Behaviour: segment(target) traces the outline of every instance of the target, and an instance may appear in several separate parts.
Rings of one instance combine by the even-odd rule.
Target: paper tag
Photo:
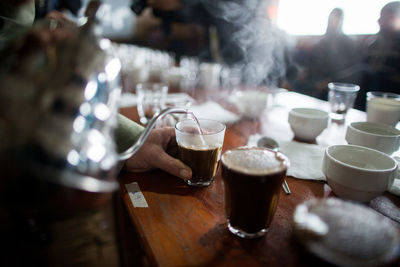
[[[130,184],[125,184],[126,190],[127,190],[132,203],[135,208],[148,208],[148,205],[146,200],[142,192],[141,191],[137,182],[134,182]]]

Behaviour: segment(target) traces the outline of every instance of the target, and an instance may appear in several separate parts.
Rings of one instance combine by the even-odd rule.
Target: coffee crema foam
[[[228,168],[236,171],[242,173],[253,175],[265,175],[280,172],[285,170],[288,166],[288,161],[286,157],[279,153],[269,150],[261,148],[253,147],[241,147],[243,148],[238,148],[225,152],[222,157],[222,163]]]

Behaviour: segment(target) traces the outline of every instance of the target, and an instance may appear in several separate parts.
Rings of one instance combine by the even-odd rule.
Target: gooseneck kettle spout
[[[142,146],[148,137],[151,131],[154,127],[155,126],[158,119],[168,114],[172,113],[176,113],[187,114],[189,110],[182,108],[168,108],[163,110],[158,114],[151,119],[146,127],[139,137],[137,141],[129,148],[125,151],[120,154],[119,157],[120,160],[125,160],[129,158],[137,152]]]
[[[84,191],[97,193],[102,192],[111,192],[117,189],[119,186],[118,182],[114,180],[108,181],[95,178],[88,175],[79,174],[75,172],[67,170],[63,170],[61,174],[52,168],[41,166],[40,170],[41,174],[47,174],[43,177],[47,178],[48,177],[59,184],[67,187],[79,189]],[[191,113],[187,109],[181,108],[168,108],[163,110],[157,115],[152,118],[149,122],[147,126],[143,131],[136,142],[129,148],[125,151],[119,154],[119,160],[125,160],[129,158],[137,152],[142,146],[147,139],[151,131],[154,127],[159,119],[168,114],[173,113],[184,114]]]

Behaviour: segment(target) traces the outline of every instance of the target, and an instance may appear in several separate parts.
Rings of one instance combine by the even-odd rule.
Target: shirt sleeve
[[[118,113],[118,123],[117,128],[115,132],[115,140],[117,147],[118,154],[128,149],[131,145],[135,143],[144,129],[143,127],[133,121],[122,115]],[[121,171],[126,161],[121,161],[116,165],[117,174]]]
[[[119,153],[124,151],[129,148],[132,144],[134,144],[139,137],[142,132],[143,132],[144,128],[138,124],[124,116],[120,114],[118,114],[118,126],[115,133],[115,139],[117,146],[117,150]]]

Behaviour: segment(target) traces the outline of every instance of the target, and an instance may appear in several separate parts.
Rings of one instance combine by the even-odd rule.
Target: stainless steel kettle
[[[110,41],[96,37],[96,21],[95,14],[98,6],[88,13],[88,21],[81,27],[58,28],[53,22],[37,25],[24,36],[10,44],[1,54],[5,63],[0,69],[0,164],[4,167],[9,167],[11,174],[22,165],[35,177],[72,188],[90,192],[111,192],[119,186],[116,180],[118,162],[130,157],[142,146],[158,118],[169,113],[186,113],[186,110],[173,108],[164,110],[150,121],[135,144],[121,154],[117,154],[114,139],[114,132],[117,126],[118,103],[121,91],[120,61],[113,53],[113,47]]]

